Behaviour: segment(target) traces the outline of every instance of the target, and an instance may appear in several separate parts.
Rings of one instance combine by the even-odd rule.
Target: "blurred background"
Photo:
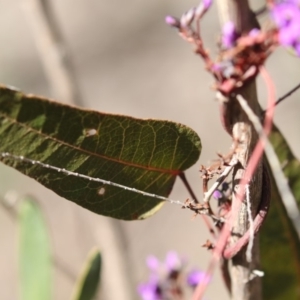
[[[180,39],[175,30],[168,27],[163,21],[167,14],[179,16],[189,8],[199,3],[191,0],[182,1],[98,0],[52,0],[51,3],[67,45],[71,52],[79,88],[82,94],[85,107],[111,113],[128,115],[140,118],[156,118],[180,122],[193,128],[201,137],[203,148],[201,157],[197,164],[186,173],[199,199],[201,195],[200,164],[207,164],[216,157],[216,152],[227,153],[230,146],[230,139],[220,125],[218,106],[212,89],[213,79],[203,68],[203,61],[193,53],[191,46]],[[148,273],[145,263],[146,256],[152,254],[163,260],[167,251],[174,250],[186,257],[192,266],[205,270],[211,256],[201,245],[210,237],[200,217],[194,218],[191,212],[167,203],[156,215],[147,220],[130,222],[118,221],[96,215],[58,196],[32,180],[5,166],[0,164],[0,198],[17,197],[26,194],[34,195],[41,205],[48,224],[53,255],[61,266],[54,268],[53,300],[69,299],[77,275],[90,249],[96,244],[103,254],[104,266],[101,288],[97,299],[116,300],[138,299],[136,288],[138,283],[147,279]],[[51,90],[44,71],[25,7],[30,0],[0,0],[0,83],[15,86],[26,92],[56,98]],[[7,300],[19,299],[17,253],[18,224],[4,210],[0,209],[0,299]],[[277,96],[281,96],[297,84],[300,79],[300,59],[293,56],[283,49],[278,49],[267,62],[267,68],[275,83]],[[275,121],[287,138],[296,156],[300,156],[299,91],[278,106]],[[219,28],[217,9],[214,5],[201,24],[204,42],[212,54],[216,53]],[[217,269],[206,294],[206,299],[229,299]],[[181,182],[177,181],[170,197],[184,201],[188,195]],[[258,87],[261,103],[265,106],[266,88],[259,78]],[[260,8],[262,4],[258,1],[252,3],[253,8]]]

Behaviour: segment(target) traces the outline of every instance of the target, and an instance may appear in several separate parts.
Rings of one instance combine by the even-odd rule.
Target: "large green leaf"
[[[49,242],[45,223],[40,210],[36,203],[27,196],[21,203],[19,209],[19,264],[21,299],[24,300],[51,300],[51,290],[52,286],[51,277],[51,262]]]
[[[273,177],[272,180],[272,197],[270,210],[268,214],[267,219],[262,229],[260,237],[261,247],[261,260],[263,269],[265,272],[263,283],[264,299],[281,300],[291,300],[300,299],[300,242],[296,232],[287,214],[277,189]],[[300,202],[300,162],[295,158],[286,141],[278,129],[274,125],[270,138],[277,155],[283,167],[284,172],[287,178],[292,191],[299,205]]]
[[[95,297],[100,281],[101,270],[101,266],[102,262],[100,253],[98,249],[93,249],[89,254],[86,262],[83,269],[77,282],[71,300],[91,300]]]
[[[49,165],[86,175],[91,177],[104,179],[133,188],[164,196],[168,196],[173,186],[176,176],[196,162],[200,154],[201,144],[199,137],[194,131],[183,125],[167,121],[149,120],[142,120],[129,117],[107,114],[86,110],[64,105],[34,96],[25,95],[20,92],[4,87],[0,87],[0,152],[7,152],[42,162]],[[129,220],[145,218],[158,209],[161,205],[159,200],[116,187],[103,185],[86,179],[73,176],[69,176],[64,173],[44,168],[37,164],[32,164],[3,157],[2,161],[38,181],[58,194],[94,212],[112,217]]]

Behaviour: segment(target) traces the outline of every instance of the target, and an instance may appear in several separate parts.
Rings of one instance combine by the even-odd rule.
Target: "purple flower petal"
[[[158,280],[157,278],[152,277],[147,283],[141,284],[138,286],[137,290],[140,296],[141,296],[143,300],[161,300],[160,289],[159,285]]]
[[[237,38],[237,35],[234,24],[233,22],[228,22],[226,23],[225,23],[222,29],[222,44],[226,49],[232,47],[234,44]]]
[[[253,29],[249,32],[249,36],[254,37],[258,36],[260,32],[260,30],[256,28]]]
[[[300,1],[298,0],[286,0],[283,2],[288,3],[298,6],[300,5]]]
[[[180,258],[176,252],[175,251],[171,251],[167,253],[165,261],[165,265],[168,271],[171,271],[180,269],[182,265],[182,262]]]
[[[153,255],[151,255],[147,257],[146,262],[147,266],[151,271],[156,272],[159,270],[159,266],[160,264],[158,258]]]
[[[207,11],[210,7],[212,3],[212,0],[203,0],[203,2],[202,0],[196,8],[195,11],[195,17],[200,19]]]
[[[222,194],[219,190],[215,190],[213,193],[213,198],[217,199],[215,200],[221,199],[223,195]]]
[[[279,3],[275,6],[271,12],[272,17],[279,30],[279,43],[285,46],[289,46],[294,47],[297,53],[298,44],[300,40],[300,12],[299,1],[293,0],[288,1]]]
[[[207,283],[211,280],[207,277],[205,272],[198,270],[193,270],[188,274],[187,279],[187,284],[192,287],[196,287],[200,282],[204,282],[205,281]]]
[[[291,23],[296,22],[300,22],[299,18],[300,12],[298,5],[292,4],[294,3],[290,3],[284,2],[286,3],[281,3],[275,6],[271,12],[271,15],[274,20],[274,21],[279,28],[285,27],[290,25]]]
[[[296,50],[296,55],[300,57],[300,42],[299,42],[294,46],[295,52]]]
[[[205,9],[207,10],[211,5],[212,4],[212,0],[203,0],[203,4]]]
[[[180,28],[180,22],[177,18],[170,16],[166,16],[165,18],[165,22],[169,25],[173,27]]]

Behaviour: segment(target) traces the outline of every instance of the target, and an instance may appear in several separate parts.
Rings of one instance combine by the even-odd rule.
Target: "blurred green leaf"
[[[297,202],[299,209],[300,207],[300,162],[294,155],[289,146],[287,142],[281,133],[275,125],[270,136],[270,140],[272,144],[280,162],[282,166],[283,171],[288,181],[290,187],[292,191]]]
[[[45,223],[39,207],[30,197],[26,197],[20,204],[18,217],[19,223],[19,270],[20,276],[21,298],[23,300],[51,300],[51,295],[52,282],[51,279],[51,262],[49,242]]]
[[[271,206],[265,223],[262,228],[260,236],[261,250],[261,259],[262,267],[265,273],[263,280],[263,289],[264,299],[281,300],[293,300],[300,299],[300,242],[296,232],[287,214],[277,189],[273,177],[272,180],[272,191]],[[290,186],[298,204],[300,203],[300,162],[296,159],[283,136],[274,125],[270,138],[277,155],[283,167],[283,170],[288,180]]]
[[[93,177],[110,181],[147,192],[165,196],[169,195],[178,174],[192,165],[198,160],[201,149],[201,143],[197,134],[189,128],[183,125],[167,121],[145,120],[81,109],[61,104],[34,96],[25,95],[20,92],[4,87],[0,87],[0,152],[7,152],[42,162],[63,169]],[[142,219],[152,214],[161,207],[161,201],[126,190],[73,176],[69,176],[64,173],[44,168],[39,165],[2,157],[1,161],[10,166],[35,179],[61,196],[99,214],[127,220]]]
[[[98,249],[93,249],[89,254],[86,262],[79,278],[78,279],[71,300],[92,300],[96,294],[98,287],[100,283],[101,268],[102,262],[101,255]]]

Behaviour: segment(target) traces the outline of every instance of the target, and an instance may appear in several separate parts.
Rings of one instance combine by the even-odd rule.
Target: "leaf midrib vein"
[[[70,144],[45,134],[40,131],[33,128],[23,123],[18,122],[17,120],[6,115],[1,112],[0,113],[1,116],[7,119],[12,123],[17,124],[17,125],[37,134],[53,141],[57,143],[59,143],[72,149],[75,150],[82,152],[88,155],[115,162],[122,164],[126,166],[134,167],[147,170],[149,171],[153,171],[161,173],[171,174],[171,175],[175,176],[179,175],[182,171],[178,170],[170,170],[152,167],[150,166],[145,166],[117,159],[96,153],[91,152],[89,151]]]

